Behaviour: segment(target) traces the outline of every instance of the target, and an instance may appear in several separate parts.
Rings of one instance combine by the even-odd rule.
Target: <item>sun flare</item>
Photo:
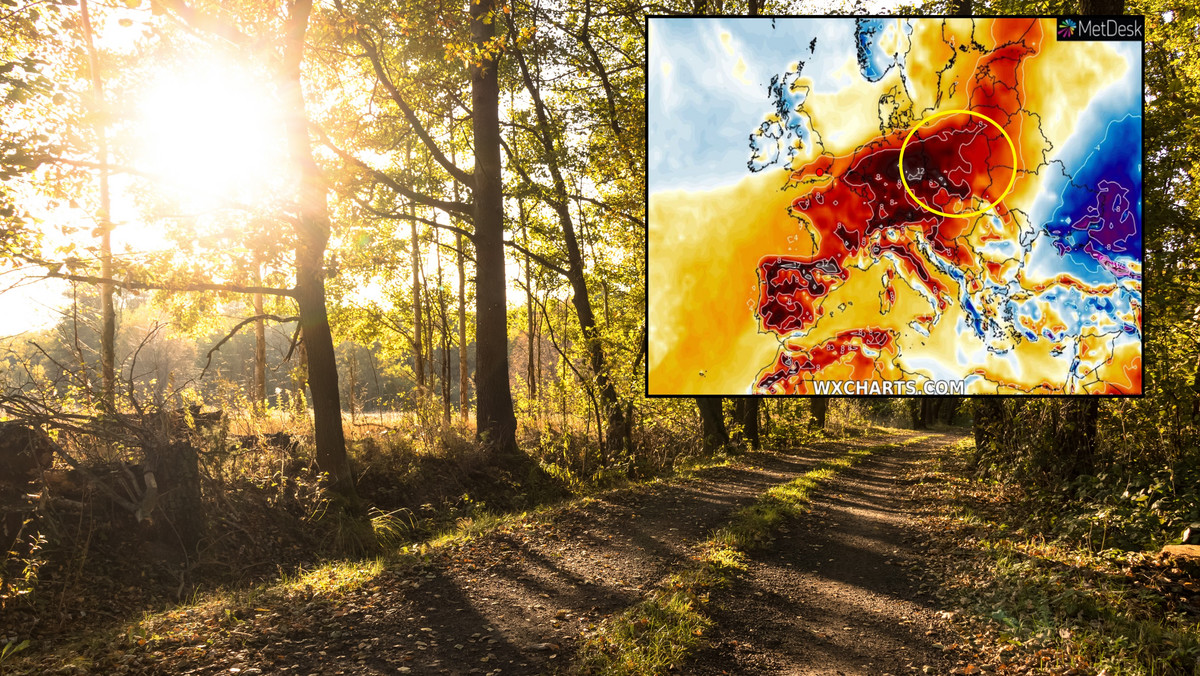
[[[150,85],[140,107],[142,137],[141,159],[152,173],[168,185],[181,201],[193,207],[212,207],[232,202],[253,204],[266,198],[283,177],[286,156],[279,110],[268,84],[236,67],[217,68],[209,66],[176,71],[161,76]]]

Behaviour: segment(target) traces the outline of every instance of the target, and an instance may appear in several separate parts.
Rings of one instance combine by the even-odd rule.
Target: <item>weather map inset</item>
[[[1084,40],[1053,18],[719,18],[657,17],[649,19],[648,94],[648,395],[831,394],[1047,394],[1136,395],[1142,392],[1142,42],[1138,40]]]

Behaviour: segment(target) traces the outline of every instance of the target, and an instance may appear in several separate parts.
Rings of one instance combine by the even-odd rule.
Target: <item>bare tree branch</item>
[[[420,121],[386,71],[378,50],[374,42],[367,37],[365,31],[356,31],[355,36],[358,43],[363,47],[376,75],[391,99],[401,111],[407,121],[435,160],[455,179],[469,188],[475,187],[473,175],[454,164],[441,150]]]
[[[220,18],[195,9],[189,6],[182,0],[160,0],[161,4],[168,9],[174,12],[185,25],[191,28],[226,40],[238,46],[250,46],[253,42],[252,38],[241,31],[232,23]]]
[[[267,319],[281,323],[298,322],[300,317],[296,316],[282,317],[272,314],[259,314],[243,320],[233,327],[230,332],[213,346],[206,355],[206,363],[201,372],[200,379],[202,379],[210,366],[213,354],[219,350],[227,341],[231,339],[246,325],[261,319]]]
[[[377,180],[387,186],[395,192],[402,195],[415,202],[443,210],[448,213],[452,212],[465,220],[471,220],[473,212],[469,205],[461,202],[440,200],[423,194],[405,186],[383,172],[376,169],[365,162],[333,144],[323,130],[317,129],[318,133],[323,144],[344,160],[364,170]]]
[[[45,277],[91,284],[97,284],[108,283],[120,288],[131,290],[154,291],[185,292],[208,291],[251,294],[256,293],[275,296],[295,297],[295,289],[280,289],[271,287],[253,286],[245,286],[233,284],[221,284],[205,282],[193,282],[176,286],[148,283],[131,280],[119,280],[95,276],[64,273],[48,270]]]

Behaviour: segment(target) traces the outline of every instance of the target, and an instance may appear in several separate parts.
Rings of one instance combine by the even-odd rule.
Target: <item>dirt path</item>
[[[923,444],[881,452],[853,468],[818,493],[810,513],[783,531],[773,545],[753,556],[748,573],[713,598],[712,616],[718,624],[710,638],[713,645],[699,652],[682,671],[697,674],[868,674],[953,673],[957,657],[941,647],[954,641],[936,609],[928,605],[917,574],[921,558],[909,516],[912,512],[907,490],[897,484],[906,464],[929,446],[946,444],[950,438],[939,434]]]
[[[584,636],[603,619],[635,603],[698,553],[692,547],[725,521],[734,509],[749,503],[769,487],[787,481],[851,447],[878,444],[901,438],[892,436],[816,444],[792,453],[750,453],[739,466],[711,468],[692,481],[615,491],[556,515],[552,523],[505,529],[446,554],[444,567],[424,587],[473,610],[471,617],[442,604],[431,604],[418,619],[457,639],[441,641],[435,648],[463,644],[462,651],[426,650],[411,655],[415,674],[419,664],[426,673],[487,673],[492,664],[506,674],[541,674],[565,669]]]

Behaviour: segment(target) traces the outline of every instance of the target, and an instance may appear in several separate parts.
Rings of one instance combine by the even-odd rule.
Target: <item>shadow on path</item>
[[[909,569],[920,564],[922,556],[912,543],[914,534],[907,522],[910,507],[907,493],[897,482],[905,465],[928,446],[947,443],[947,436],[939,435],[916,447],[886,451],[849,470],[828,487],[819,491],[810,512],[785,528],[771,547],[752,556],[747,573],[713,598],[711,611],[716,623],[710,646],[697,654],[682,670],[689,674],[898,674],[947,673],[955,666],[939,644],[952,640]]]

